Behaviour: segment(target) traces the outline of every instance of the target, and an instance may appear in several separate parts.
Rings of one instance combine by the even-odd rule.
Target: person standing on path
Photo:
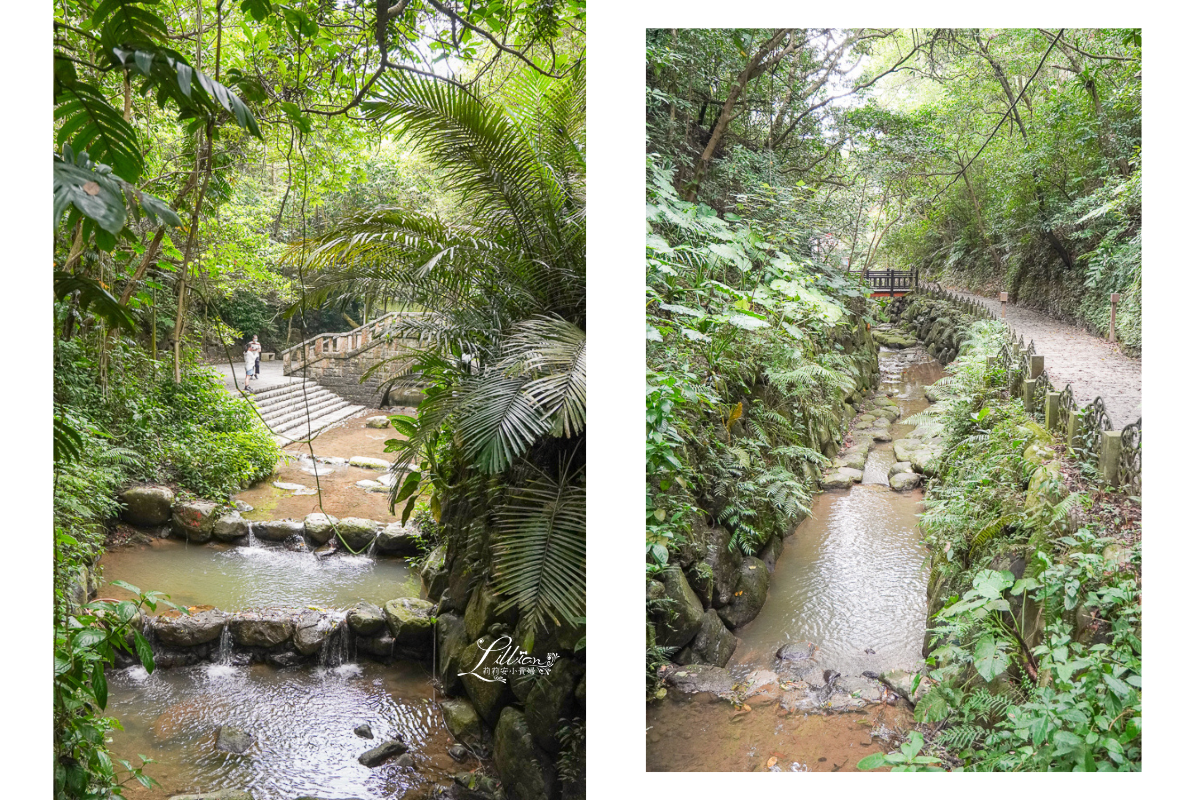
[[[250,388],[249,382],[256,369],[258,355],[254,351],[252,346],[248,346],[244,353],[244,363],[245,369],[244,386],[244,390],[248,392]]]
[[[260,372],[261,346],[256,335],[254,335],[249,346],[249,351],[253,352],[255,357],[254,370],[254,379],[260,379]]]

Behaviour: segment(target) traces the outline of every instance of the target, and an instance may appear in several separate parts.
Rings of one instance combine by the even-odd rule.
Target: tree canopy
[[[1140,350],[1141,36],[1137,29],[921,29],[811,29],[717,30],[667,29],[649,31],[647,53],[648,150],[669,158],[681,196],[767,224],[782,241],[804,243],[848,269],[921,267],[923,276],[989,292],[1002,289],[1017,299],[1107,331],[1108,293],[1123,294],[1118,338],[1134,353]]]

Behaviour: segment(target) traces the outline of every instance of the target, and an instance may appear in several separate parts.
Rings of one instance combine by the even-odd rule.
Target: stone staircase
[[[353,404],[312,380],[290,379],[285,383],[271,385],[252,391],[252,399],[264,421],[272,433],[274,441],[281,446],[300,440],[308,439],[361,411],[365,406]]]

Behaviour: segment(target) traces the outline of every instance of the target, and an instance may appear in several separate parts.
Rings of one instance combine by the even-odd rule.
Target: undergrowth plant
[[[1039,771],[1058,770],[1107,771],[1141,770],[1140,542],[1124,546],[1090,520],[1091,494],[1083,491],[1068,492],[1058,468],[1036,468],[1043,458],[1032,451],[1053,445],[1049,434],[1025,416],[1022,405],[1008,397],[1005,374],[985,361],[995,352],[994,321],[973,324],[971,338],[946,381],[948,410],[941,417],[947,443],[938,479],[931,481],[921,522],[931,554],[933,619],[930,628],[929,676],[934,684],[916,705],[917,720],[940,726],[937,741],[969,770]]]
[[[861,286],[835,268],[766,237],[758,222],[681,199],[667,170],[653,156],[648,163],[646,449],[646,570],[652,576],[676,561],[703,561],[707,544],[702,533],[717,525],[730,533],[730,548],[744,555],[755,555],[772,537],[785,535],[808,513],[819,475],[840,445],[846,422],[845,402],[876,368],[873,347],[863,321],[867,306]],[[650,639],[647,658],[649,676],[667,657]]]

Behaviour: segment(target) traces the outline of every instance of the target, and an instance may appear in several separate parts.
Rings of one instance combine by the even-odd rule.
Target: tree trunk
[[[1047,219],[1045,196],[1041,188],[1038,170],[1034,166],[1032,173],[1035,194],[1038,202],[1039,221],[1043,234],[1068,271],[1073,268],[1073,261],[1065,246],[1051,227]],[[993,70],[1008,100],[1012,115],[1020,131],[1026,150],[1029,151],[1029,141],[1027,132],[1020,114],[1017,110],[1017,99],[1000,65],[991,55],[981,37],[977,33],[975,37],[982,54]]]
[[[987,233],[986,226],[977,197],[969,180],[965,166],[962,170],[962,175],[980,227],[980,233],[991,256],[998,274],[1002,279],[1005,273],[1003,264]]]
[[[793,40],[783,51],[771,56],[771,51],[783,41],[791,29],[777,29],[763,46],[751,56],[746,65],[737,77],[717,119],[706,146],[695,166],[692,179],[683,198],[691,203],[695,201],[714,154],[732,118],[735,104],[749,81],[759,76],[764,70],[792,52],[798,44]]]

